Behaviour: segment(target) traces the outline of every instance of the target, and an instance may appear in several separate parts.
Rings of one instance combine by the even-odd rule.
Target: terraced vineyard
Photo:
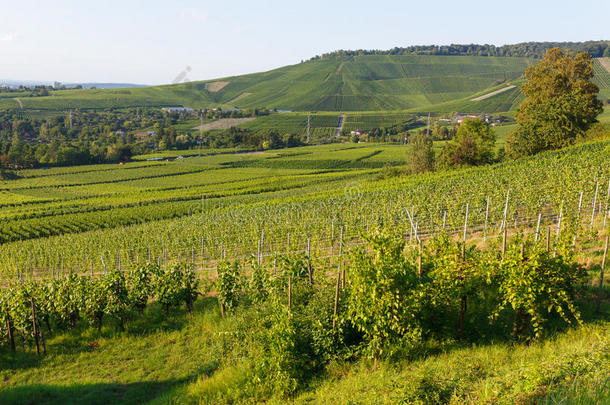
[[[91,172],[88,168],[54,169],[56,177],[44,170],[24,171],[20,180],[2,181],[2,236],[4,243],[0,255],[5,276],[14,277],[21,273],[47,274],[51,269],[102,270],[102,255],[106,263],[123,254],[123,263],[149,256],[175,258],[196,255],[201,259],[212,260],[221,254],[240,256],[255,251],[261,232],[265,232],[265,254],[272,254],[290,239],[293,246],[303,246],[309,234],[318,248],[338,236],[338,227],[343,226],[350,237],[356,237],[367,225],[379,222],[392,223],[406,234],[412,234],[415,220],[420,233],[437,231],[443,225],[455,229],[462,227],[467,203],[470,224],[478,226],[485,221],[486,202],[489,197],[488,224],[498,224],[506,210],[509,221],[530,223],[543,211],[545,221],[555,221],[561,210],[567,224],[575,214],[580,191],[584,192],[584,201],[593,201],[597,186],[596,215],[601,220],[607,210],[610,146],[606,141],[574,147],[567,150],[542,154],[534,158],[487,167],[413,177],[375,180],[384,167],[404,164],[404,150],[401,146],[381,145],[336,145],[298,148],[255,154],[218,155],[167,162],[145,162],[116,166],[102,166]]]

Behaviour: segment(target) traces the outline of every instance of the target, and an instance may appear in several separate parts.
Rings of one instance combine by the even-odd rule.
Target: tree
[[[417,173],[421,173],[433,170],[435,156],[432,148],[433,144],[431,137],[424,132],[419,132],[419,133],[412,135],[409,139],[407,146],[407,165],[409,173],[413,174]]]
[[[519,107],[516,117],[517,127],[507,140],[507,152],[509,156],[516,157],[534,154],[544,150],[557,149],[573,143],[576,138],[584,133],[596,120],[597,115],[603,111],[603,104],[597,97],[600,88],[590,81],[594,74],[592,57],[585,52],[572,56],[565,54],[558,48],[552,48],[545,53],[544,60],[526,70],[526,81],[520,88],[526,97]]]
[[[466,119],[459,128],[455,137],[445,145],[442,155],[442,165],[447,166],[474,165],[488,164],[492,162],[494,158],[494,149],[496,138],[494,133],[487,123],[478,119]]]

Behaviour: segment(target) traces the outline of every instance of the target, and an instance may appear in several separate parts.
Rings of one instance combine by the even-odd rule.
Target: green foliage
[[[431,137],[424,132],[418,132],[410,137],[407,146],[407,165],[408,171],[412,174],[421,173],[433,170],[434,168],[435,155],[433,149],[432,150],[433,144]]]
[[[350,258],[350,280],[349,311],[350,320],[363,335],[370,351],[376,358],[384,353],[384,349],[400,341],[417,341],[421,335],[421,329],[418,314],[421,308],[421,299],[418,291],[419,281],[415,267],[408,263],[402,252],[405,243],[388,236],[377,234],[366,238],[373,251],[372,257],[360,249],[353,252]]]
[[[125,329],[124,326],[129,314],[129,309],[128,292],[125,281],[125,276],[121,271],[113,270],[101,278],[102,287],[106,295],[106,305],[104,309],[104,313],[116,319],[121,330]]]
[[[231,311],[238,305],[241,289],[241,274],[239,264],[237,261],[231,263],[227,261],[221,261],[217,267],[218,278],[216,284],[216,289],[223,314],[226,311]]]
[[[521,91],[525,94],[526,98],[519,107],[516,117],[518,125],[507,141],[507,148],[509,155],[516,157],[535,154],[544,150],[561,148],[574,142],[576,138],[583,135],[596,120],[597,115],[603,111],[603,104],[597,97],[600,88],[590,81],[594,75],[592,58],[585,52],[574,56],[563,53],[558,47],[547,51],[544,56],[544,60],[526,70],[527,81],[521,86]]]
[[[198,295],[198,282],[192,264],[182,263],[174,263],[165,268],[159,269],[152,265],[152,276],[154,291],[153,295],[158,302],[164,306],[166,313],[172,307],[185,303],[188,311],[192,313],[193,303]]]
[[[156,264],[152,263],[145,263],[145,264],[137,267],[127,273],[125,282],[128,290],[128,300],[133,309],[141,313],[147,305],[149,297],[154,296],[155,290],[153,280],[160,275],[161,271],[160,267]]]
[[[558,313],[565,322],[570,323],[574,321],[580,324],[580,314],[574,303],[576,287],[583,282],[586,275],[584,268],[574,260],[567,248],[561,249],[556,256],[536,245],[521,249],[517,244],[513,244],[507,251],[504,259],[496,263],[496,270],[499,281],[499,305],[490,318],[497,318],[500,312],[509,307],[514,311],[514,321],[513,334],[516,339],[540,338],[545,319],[545,315],[554,312]]]
[[[455,137],[445,145],[442,154],[441,161],[444,166],[479,165],[493,163],[496,138],[493,131],[486,122],[476,119],[466,119],[459,128]]]

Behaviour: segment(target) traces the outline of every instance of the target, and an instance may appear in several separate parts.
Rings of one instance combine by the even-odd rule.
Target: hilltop
[[[386,110],[500,112],[513,110],[520,101],[519,81],[528,65],[536,62],[540,52],[552,45],[563,45],[560,43],[530,43],[514,45],[510,48],[475,45],[465,46],[398,48],[387,51],[339,51],[296,64],[264,72],[209,80],[141,88],[64,90],[52,91],[48,96],[32,97],[17,93],[0,93],[0,109],[34,109],[49,110],[176,106],[196,108],[231,107],[246,108],[265,108],[296,111],[382,111]],[[597,42],[585,43],[564,43],[568,49],[586,51],[595,57],[596,77],[604,101],[610,97],[610,79],[607,43],[605,48]]]

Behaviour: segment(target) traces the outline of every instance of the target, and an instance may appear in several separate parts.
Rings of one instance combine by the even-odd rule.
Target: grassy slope
[[[240,107],[273,107],[292,110],[361,111],[393,110],[428,106],[434,104],[464,98],[505,81],[519,78],[530,61],[524,58],[475,57],[465,56],[370,56],[312,61],[260,73],[221,79],[230,83],[217,92],[206,91],[205,81],[145,88],[97,90],[75,90],[57,91],[46,97],[22,98],[21,102],[26,109],[46,109],[124,107],[140,105],[158,106],[163,105],[184,105],[194,107],[207,107],[227,104],[244,93],[251,93],[235,102]],[[0,106],[6,108],[7,101]]]
[[[40,360],[32,351],[11,354],[0,351],[0,404],[63,404],[220,403],[247,402],[246,394],[252,390],[248,361],[243,356],[243,337],[235,331],[248,320],[248,310],[222,319],[214,298],[197,300],[194,317],[187,316],[182,309],[172,310],[168,316],[154,303],[141,316],[129,324],[126,332],[119,333],[107,326],[99,333],[92,328],[54,336],[47,340],[48,355]],[[594,317],[585,309],[586,324],[581,328],[556,332],[554,336],[529,346],[502,342],[473,346],[450,342],[436,343],[398,353],[391,362],[382,363],[376,371],[368,361],[332,364],[323,376],[300,391],[295,403],[394,403],[428,399],[428,403],[529,403],[528,399],[538,399],[542,403],[602,403],[610,398],[607,369],[610,365],[610,313],[607,303],[601,316]],[[270,402],[283,403],[281,398],[271,398]]]

